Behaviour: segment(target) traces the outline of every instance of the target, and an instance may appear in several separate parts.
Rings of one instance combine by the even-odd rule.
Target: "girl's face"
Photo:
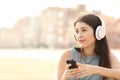
[[[76,40],[80,48],[84,48],[93,47],[95,46],[95,40],[94,33],[92,27],[87,24],[84,22],[77,22],[75,28],[75,32]]]

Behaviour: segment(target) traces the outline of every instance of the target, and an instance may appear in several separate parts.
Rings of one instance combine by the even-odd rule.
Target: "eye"
[[[80,31],[76,31],[74,32],[78,34],[79,32]]]
[[[84,29],[82,31],[84,32],[88,30]]]

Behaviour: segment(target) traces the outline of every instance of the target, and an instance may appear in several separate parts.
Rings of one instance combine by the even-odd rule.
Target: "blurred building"
[[[38,32],[39,23],[38,25],[39,21],[38,17],[26,17],[22,19],[21,19],[17,22],[16,23],[14,26],[13,30],[17,32],[15,33],[18,33],[22,38],[22,43],[21,41],[22,46],[20,47],[37,47],[39,45],[38,42],[38,37],[37,39],[39,31]]]
[[[23,37],[19,35],[19,34],[12,30],[8,29],[1,29],[0,34],[0,48],[17,48],[21,46],[22,38]]]
[[[71,47],[76,44],[75,43],[74,36],[73,37],[74,32],[73,25],[76,18],[81,15],[84,14],[88,13],[88,12],[85,5],[77,5],[77,6],[73,8],[69,8],[51,7],[47,8],[41,12],[39,16],[34,17],[28,16],[22,18],[17,21],[16,22],[12,29],[0,29],[0,48],[30,48],[28,47],[37,48],[41,47],[50,48],[66,48]],[[117,19],[117,20],[112,17],[107,16],[102,14],[101,11],[95,10],[94,11],[90,11],[90,12],[100,16],[105,20],[107,32],[107,35],[110,47],[113,48],[119,48],[120,46],[120,19]]]
[[[63,48],[68,47],[73,44],[70,42],[73,42],[73,24],[75,19],[78,15],[79,14],[78,11],[80,12],[85,11],[85,5],[79,5],[81,6],[77,6],[77,11],[76,9],[68,8],[67,8],[51,7],[46,9],[41,13],[41,17],[40,18],[42,22],[40,25],[42,28],[43,33],[42,33],[43,35],[42,36],[43,40],[40,42],[45,44],[43,45],[47,45],[51,47],[57,48],[61,47]]]

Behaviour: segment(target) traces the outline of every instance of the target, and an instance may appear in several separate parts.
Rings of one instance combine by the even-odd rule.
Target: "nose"
[[[83,34],[81,33],[77,33],[79,34],[75,33],[74,36],[76,39],[82,38],[83,36]]]
[[[76,35],[80,38],[84,35],[83,34],[82,32],[78,32],[80,33]]]

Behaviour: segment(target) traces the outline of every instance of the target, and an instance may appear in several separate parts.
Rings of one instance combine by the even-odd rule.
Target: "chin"
[[[80,44],[79,48],[85,48],[85,46],[81,45]]]

